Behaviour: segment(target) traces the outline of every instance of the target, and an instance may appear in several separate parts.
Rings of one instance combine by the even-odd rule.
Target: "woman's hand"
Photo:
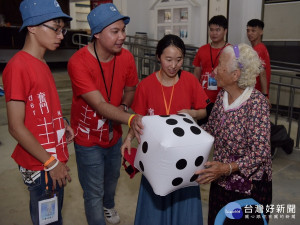
[[[229,175],[232,170],[230,168],[229,164],[215,161],[211,161],[213,162],[206,162],[205,165],[205,169],[200,170],[195,173],[199,175],[198,179],[195,181],[198,182],[200,184],[207,184],[212,182],[212,181],[216,180],[222,176],[227,175]]]
[[[189,114],[190,116],[194,118],[195,116],[195,112],[194,114],[193,110],[185,109],[181,109],[183,110],[178,111],[178,114],[183,113]]]
[[[134,136],[133,130],[131,128],[128,132],[128,133],[121,147],[121,153],[124,158],[124,155],[126,149],[127,149],[129,156],[131,153],[131,141],[133,140]]]

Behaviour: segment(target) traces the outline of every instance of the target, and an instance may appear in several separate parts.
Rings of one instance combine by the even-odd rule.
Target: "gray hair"
[[[238,86],[243,89],[244,89],[248,87],[254,87],[256,83],[256,77],[260,74],[262,70],[262,66],[263,62],[260,59],[256,51],[250,46],[244,43],[241,43],[240,45],[234,46],[229,45],[224,48],[223,53],[229,53],[231,56],[232,60],[230,65],[228,65],[228,68],[232,71],[237,70],[235,69],[240,69],[241,73],[240,77],[238,81]],[[239,57],[237,57],[237,54],[239,54]],[[236,48],[236,50],[233,49]]]

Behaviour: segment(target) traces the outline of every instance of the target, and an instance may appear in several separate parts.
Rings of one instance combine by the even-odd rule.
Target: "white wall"
[[[248,21],[255,18],[257,19],[261,19],[262,13],[262,0],[229,0],[229,19],[228,38],[228,42],[232,44],[246,43],[250,44],[247,37],[246,32],[246,26]]]
[[[300,41],[300,4],[299,0],[294,2],[289,2],[269,4],[265,4],[264,16],[264,20],[265,24],[263,40],[266,41]]]
[[[200,7],[196,7],[194,11],[194,16],[193,20],[192,29],[195,29],[194,36],[193,38],[192,36],[192,45],[199,47],[207,43],[207,31],[208,31],[207,27],[208,19],[207,21],[208,5],[208,1],[206,0],[201,0],[197,2],[200,4]]]
[[[126,31],[127,35],[132,35],[134,36],[136,32],[146,32],[149,38],[155,38],[153,37],[154,29],[154,19],[151,11],[150,10],[151,5],[152,5],[155,0],[113,0],[114,4],[115,4],[122,14],[130,17],[130,22],[127,26]]]

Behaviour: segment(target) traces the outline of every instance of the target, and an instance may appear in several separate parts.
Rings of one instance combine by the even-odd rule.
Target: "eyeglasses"
[[[62,34],[63,36],[66,35],[67,31],[68,30],[64,28],[60,29],[62,28],[55,28],[46,24],[41,24],[44,26],[56,32],[57,36],[58,35]]]

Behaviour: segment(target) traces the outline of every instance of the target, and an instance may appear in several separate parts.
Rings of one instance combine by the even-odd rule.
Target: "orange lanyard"
[[[159,75],[161,80],[160,82],[163,96],[164,102],[166,113],[166,115],[169,115],[170,113],[170,109],[172,101],[174,91],[174,87],[176,79],[176,78],[175,76],[173,87],[172,85],[172,89],[170,99],[168,106],[167,103],[164,92],[162,84],[162,80],[161,71],[159,71]]]
[[[48,180],[47,171],[45,171],[45,179],[46,189],[48,192]]]

